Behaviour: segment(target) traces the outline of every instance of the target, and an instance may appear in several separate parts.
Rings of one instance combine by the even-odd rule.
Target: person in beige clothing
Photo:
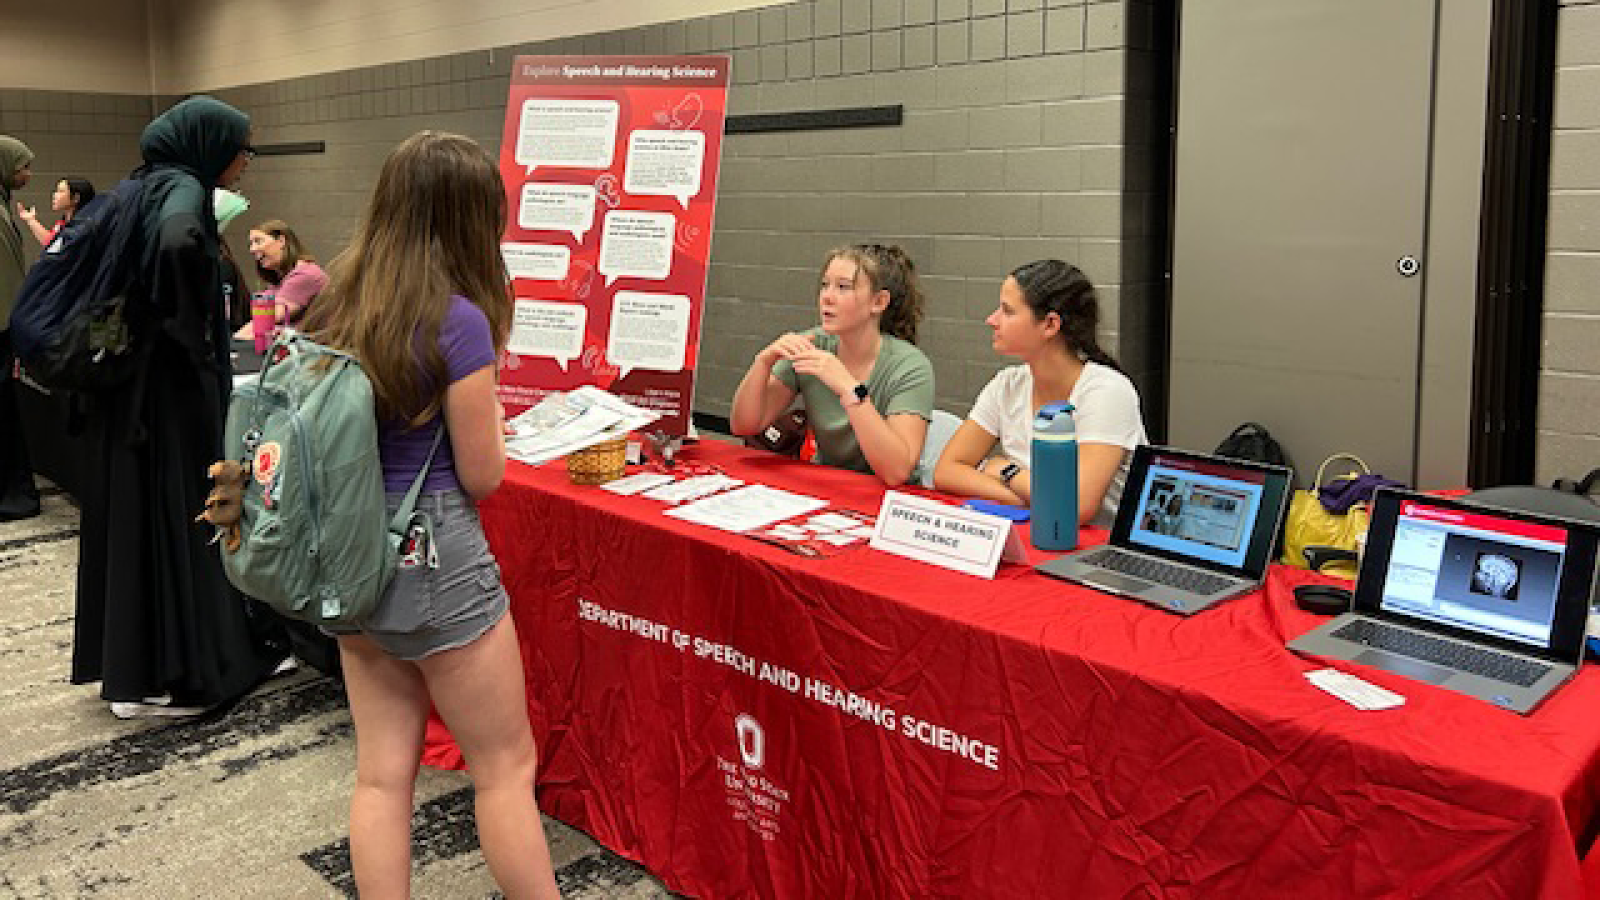
[[[0,521],[23,519],[38,514],[40,507],[16,401],[16,374],[9,329],[11,312],[27,266],[23,229],[15,217],[13,193],[29,182],[34,154],[24,142],[7,135],[0,135],[0,296]]]

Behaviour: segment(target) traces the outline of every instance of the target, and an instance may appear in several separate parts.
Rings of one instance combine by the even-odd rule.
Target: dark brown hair
[[[440,410],[449,375],[438,347],[439,328],[454,295],[464,295],[487,315],[495,351],[503,350],[509,334],[513,306],[500,246],[506,208],[504,187],[495,161],[473,140],[459,135],[424,130],[401,143],[384,162],[372,197],[349,247],[331,263],[329,287],[307,311],[306,329],[330,345],[356,355],[372,383],[379,420],[424,425]]]
[[[1069,351],[1084,359],[1121,371],[1120,365],[1097,344],[1097,332],[1099,317],[1098,299],[1094,287],[1081,270],[1061,260],[1045,259],[1028,263],[1014,269],[1009,275],[1021,289],[1035,317],[1042,320],[1050,313],[1055,313],[1061,321],[1061,333]]]

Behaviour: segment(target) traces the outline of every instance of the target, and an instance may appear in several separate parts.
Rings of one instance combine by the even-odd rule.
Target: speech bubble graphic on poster
[[[626,377],[635,368],[667,372],[681,371],[685,365],[690,319],[691,303],[688,296],[625,291],[618,291],[613,299],[606,356],[609,361],[621,368],[621,377]]]
[[[532,97],[525,100],[521,109],[514,159],[530,177],[535,167],[607,168],[612,164],[620,109],[618,101],[607,99],[578,99]]]
[[[529,182],[523,185],[518,208],[518,225],[525,230],[548,230],[569,232],[580,245],[593,226],[596,204],[596,189],[591,185]]]
[[[566,246],[510,242],[501,244],[502,255],[509,275],[515,279],[550,281],[562,281],[567,277],[570,263],[570,251]]]
[[[687,209],[690,201],[700,190],[705,151],[705,134],[696,131],[637,130],[630,135],[623,188],[630,194],[669,196],[675,197],[683,208]]]
[[[603,227],[598,269],[605,278],[608,286],[623,277],[657,280],[667,279],[671,269],[677,218],[671,213],[624,211],[613,211],[606,214]]]
[[[514,315],[508,346],[509,351],[518,355],[547,357],[554,359],[563,371],[567,370],[571,361],[581,356],[588,310],[584,305],[518,299],[515,303]]]

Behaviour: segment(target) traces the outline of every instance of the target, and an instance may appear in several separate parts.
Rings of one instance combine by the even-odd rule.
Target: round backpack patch
[[[270,485],[281,462],[282,453],[280,444],[273,442],[267,442],[260,445],[256,450],[253,463],[253,471],[255,479],[264,486]]]

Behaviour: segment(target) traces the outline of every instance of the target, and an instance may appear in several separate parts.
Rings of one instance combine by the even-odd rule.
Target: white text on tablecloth
[[[998,746],[961,733],[928,720],[897,711],[884,704],[813,677],[804,676],[776,664],[759,659],[730,645],[706,639],[649,619],[603,607],[590,601],[578,598],[579,621],[594,622],[610,629],[669,646],[680,652],[733,669],[759,682],[764,682],[856,718],[871,722],[888,731],[933,747],[994,771],[999,769],[1000,755]]]

